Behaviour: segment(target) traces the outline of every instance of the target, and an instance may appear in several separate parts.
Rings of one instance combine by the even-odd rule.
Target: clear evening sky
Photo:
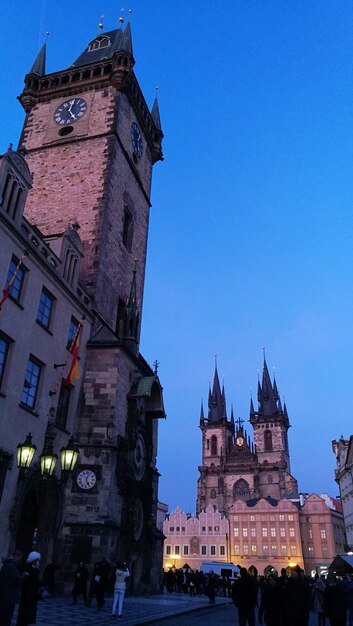
[[[264,345],[270,373],[275,366],[279,393],[285,396],[292,428],[289,433],[292,469],[301,491],[339,493],[333,478],[335,463],[330,440],[353,433],[353,174],[352,167],[353,135],[352,107],[353,99],[353,2],[346,0],[169,0],[133,0],[131,17],[136,74],[148,103],[152,106],[157,82],[166,160],[155,165],[144,305],[141,352],[150,363],[158,358],[168,420],[160,422],[158,466],[161,473],[160,496],[172,509],[178,504],[187,511],[195,511],[197,468],[201,461],[201,436],[198,427],[201,396],[207,405],[208,386],[217,352],[220,378],[224,378],[228,407],[233,401],[235,415],[247,420],[251,389],[256,400],[257,370],[261,371]],[[2,5],[0,132],[2,153],[12,141],[16,147],[25,114],[15,98],[48,30],[47,72],[69,66],[96,33],[100,15],[104,14],[105,31],[116,27],[121,5],[111,0],[67,1],[20,0]]]

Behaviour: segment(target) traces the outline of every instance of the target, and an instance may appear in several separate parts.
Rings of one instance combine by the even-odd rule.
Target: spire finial
[[[157,99],[158,95],[158,92],[159,88],[158,84],[156,84],[155,89],[155,96]]]
[[[101,15],[100,21],[98,25],[98,33],[99,35],[102,31],[104,27],[103,21],[105,16],[103,15]]]
[[[122,26],[122,25],[124,22],[123,11],[124,13],[124,8],[122,8],[120,9],[121,13],[121,14],[119,18],[119,22],[121,26]]]
[[[265,347],[263,347],[263,353],[264,361],[266,361],[266,356]]]
[[[158,374],[158,368],[160,363],[157,359],[153,362],[155,376],[156,375]]]
[[[133,12],[134,11],[130,8],[129,10],[128,8],[128,21],[130,21],[131,16]]]
[[[50,34],[48,31],[45,33],[45,42],[46,42]]]
[[[217,355],[218,357],[217,353],[214,354],[215,360],[215,369],[217,369]]]

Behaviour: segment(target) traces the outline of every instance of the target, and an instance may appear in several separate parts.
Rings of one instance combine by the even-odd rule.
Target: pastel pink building
[[[197,516],[184,513],[178,506],[163,523],[163,532],[165,536],[163,566],[166,570],[173,566],[177,568],[183,567],[187,564],[192,569],[200,570],[202,561],[220,561],[229,562],[229,521],[210,505]]]

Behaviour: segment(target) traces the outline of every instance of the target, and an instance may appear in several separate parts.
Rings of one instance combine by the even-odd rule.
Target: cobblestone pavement
[[[77,605],[73,606],[70,598],[49,598],[38,602],[37,621],[36,626],[97,626],[109,623],[119,623],[129,626],[152,623],[167,616],[174,616],[202,608],[208,607],[213,611],[206,596],[197,596],[193,598],[183,594],[169,594],[165,593],[156,596],[127,597],[124,601],[122,620],[113,620],[111,616],[112,598],[106,598],[103,609],[99,611],[94,605],[88,609],[79,599]],[[228,598],[217,597],[215,606],[230,602]],[[15,626],[17,611],[16,612],[11,626]]]

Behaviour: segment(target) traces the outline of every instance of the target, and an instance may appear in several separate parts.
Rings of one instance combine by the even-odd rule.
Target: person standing
[[[74,577],[74,585],[72,590],[73,604],[76,605],[78,596],[82,595],[84,601],[87,606],[87,587],[88,571],[83,562],[81,561],[78,566],[79,567],[75,570]]]
[[[347,597],[347,593],[342,582],[338,581],[334,573],[329,573],[327,580],[327,584],[323,598],[323,606],[325,614],[327,615],[331,626],[346,626],[347,610],[348,601]]]
[[[255,577],[249,575],[246,569],[242,567],[240,570],[240,578],[233,584],[232,595],[233,601],[238,609],[239,626],[255,626],[255,614],[254,610],[257,604],[258,588],[258,584]]]
[[[267,582],[264,583],[259,611],[259,623],[262,624],[264,619],[266,626],[283,626],[283,594],[282,589],[278,582],[277,577],[273,574],[269,574]]]
[[[28,556],[26,563],[26,571],[28,575],[23,582],[17,620],[17,626],[28,626],[36,623],[37,604],[38,600],[39,581],[40,553],[33,551]]]
[[[344,584],[345,589],[347,593],[348,613],[348,622],[349,626],[353,626],[353,583],[352,574],[347,572]]]
[[[16,551],[14,555],[8,555],[5,559],[2,567],[0,571],[0,626],[11,626],[15,605],[19,602],[21,586],[27,575],[27,573],[20,574],[19,563],[23,557],[22,552]]]
[[[283,588],[284,596],[284,622],[286,626],[308,626],[309,620],[309,615],[311,604],[311,591],[307,580],[301,576],[301,568],[298,566],[292,570],[291,575]]]
[[[318,616],[318,626],[326,626],[326,619],[323,606],[323,597],[326,586],[324,575],[316,579],[312,590],[313,602],[313,610]]]
[[[118,611],[118,618],[121,618],[122,614],[123,602],[125,594],[126,588],[126,580],[130,575],[129,571],[126,564],[121,562],[117,564],[115,574],[114,595],[113,599],[112,612],[112,617],[115,618],[116,616],[116,608]]]

